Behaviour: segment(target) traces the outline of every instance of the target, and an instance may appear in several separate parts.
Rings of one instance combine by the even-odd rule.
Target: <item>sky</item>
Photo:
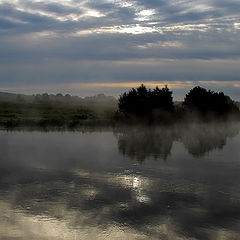
[[[117,96],[122,92],[143,83],[149,87],[162,87],[166,85],[171,89],[176,100],[180,100],[188,90],[195,86],[200,86],[217,91],[222,91],[236,100],[240,100],[240,0],[234,0],[102,0],[10,0],[0,0],[0,91],[32,94],[45,92],[52,93],[62,92],[80,96],[93,95],[100,93]]]

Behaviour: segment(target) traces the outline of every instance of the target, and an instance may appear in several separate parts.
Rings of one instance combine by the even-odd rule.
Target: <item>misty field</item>
[[[54,95],[46,93],[33,95],[26,95],[0,92],[0,127],[7,129],[13,129],[25,127],[46,129],[50,128],[67,129],[77,129],[82,126],[107,126],[132,124],[155,125],[184,123],[225,121],[233,121],[240,120],[240,114],[239,103],[233,100],[222,92],[215,92],[199,86],[192,88],[185,96],[183,101],[174,102],[173,97],[173,92],[166,86],[162,88],[156,87],[152,89],[142,84],[139,87],[131,89],[121,94],[118,99],[114,97],[101,94],[84,98],[76,96],[72,96],[68,94],[64,95],[60,93]]]

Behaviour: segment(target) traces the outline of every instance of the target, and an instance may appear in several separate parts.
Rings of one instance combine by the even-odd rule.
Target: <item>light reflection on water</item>
[[[113,131],[75,132],[0,132],[0,239],[8,240],[43,239],[141,239],[217,239],[225,240],[239,239],[240,229],[240,145],[239,124],[195,124],[187,127],[181,126],[158,128],[144,128],[137,127],[113,129]]]

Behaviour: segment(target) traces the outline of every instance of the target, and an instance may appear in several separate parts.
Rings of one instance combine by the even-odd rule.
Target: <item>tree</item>
[[[174,107],[172,93],[168,88],[166,85],[164,88],[160,89],[157,86],[151,93],[151,105],[153,109],[159,109],[167,111],[171,111],[170,112],[174,110]]]
[[[197,112],[201,114],[211,113],[217,115],[222,115],[230,113],[234,113],[239,111],[233,100],[228,96],[224,95],[222,92],[218,93],[198,86],[190,90],[188,94],[186,94],[183,104],[184,108],[188,111],[193,112]]]
[[[174,108],[172,93],[166,86],[160,90],[157,86],[154,90],[148,89],[142,84],[142,85],[137,88],[133,88],[128,92],[123,93],[120,97],[118,107],[119,105],[119,111],[123,113],[125,116],[146,117],[152,117],[153,113],[157,111],[172,112],[173,112]]]

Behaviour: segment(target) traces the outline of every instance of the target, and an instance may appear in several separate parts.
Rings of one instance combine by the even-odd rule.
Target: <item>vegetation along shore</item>
[[[205,121],[220,120],[220,121],[233,120],[240,120],[239,104],[223,93],[216,92],[200,87],[195,87],[186,94],[182,102],[173,102],[172,92],[168,87],[149,89],[142,85],[124,93],[117,99],[111,96],[106,96],[102,94],[95,96],[83,98],[69,95],[57,94],[56,95],[44,93],[45,94],[28,95],[8,93],[0,93],[0,126],[4,128],[31,127],[58,127],[75,128],[79,126],[112,125],[124,123],[165,124],[180,122]]]

